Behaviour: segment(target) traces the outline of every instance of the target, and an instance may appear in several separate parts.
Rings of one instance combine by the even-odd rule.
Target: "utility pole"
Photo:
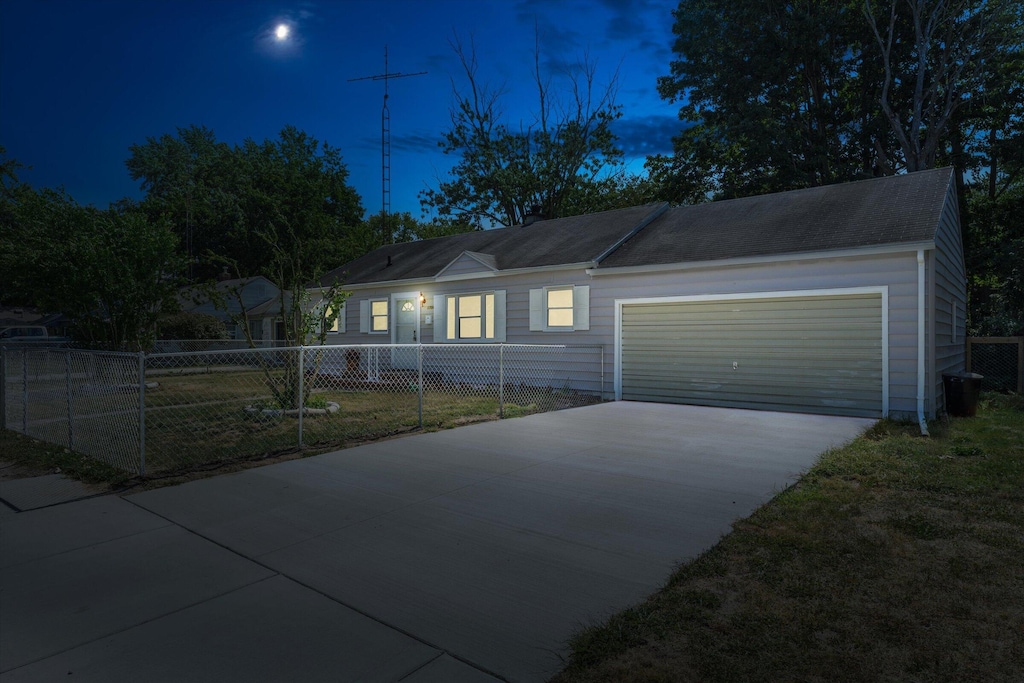
[[[381,118],[382,162],[382,193],[381,226],[382,233],[385,243],[391,243],[393,239],[393,232],[389,229],[390,201],[390,116],[388,105],[388,82],[392,79],[424,75],[428,72],[421,72],[406,74],[398,72],[388,72],[388,53],[387,46],[385,46],[384,55],[385,66],[384,73],[365,77],[349,79],[349,82],[368,80],[379,81],[384,80],[384,94]]]

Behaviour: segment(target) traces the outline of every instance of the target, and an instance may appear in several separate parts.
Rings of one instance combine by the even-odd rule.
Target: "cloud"
[[[672,138],[687,126],[675,116],[661,115],[619,119],[613,123],[612,130],[617,138],[617,144],[627,158],[640,158],[655,154],[669,154],[673,151]]]
[[[391,147],[393,152],[398,151],[416,153],[440,153],[438,144],[441,140],[440,135],[423,131],[413,133],[401,134],[391,134]],[[380,134],[372,136],[365,136],[359,139],[355,147],[362,149],[373,150],[379,153],[381,146]]]

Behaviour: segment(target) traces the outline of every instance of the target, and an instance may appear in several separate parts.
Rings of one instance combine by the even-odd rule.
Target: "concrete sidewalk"
[[[639,601],[662,584],[677,561],[695,557],[814,462],[820,452],[857,436],[872,420],[619,402],[408,437],[119,498],[104,497],[0,518],[0,673],[4,682],[74,675],[76,680],[308,680],[429,681],[542,680],[559,670],[567,638],[579,627]]]

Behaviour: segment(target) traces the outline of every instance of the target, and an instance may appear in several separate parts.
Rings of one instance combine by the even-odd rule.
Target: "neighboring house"
[[[281,329],[280,300],[281,290],[263,275],[249,278],[220,280],[215,285],[219,297],[211,299],[199,288],[185,288],[179,294],[179,300],[184,311],[211,315],[225,323],[229,339],[246,340],[245,332],[235,322],[244,304],[246,311],[246,322],[254,341],[269,344],[280,341],[284,335]]]
[[[330,343],[540,343],[605,345],[606,372],[614,379],[614,398],[859,416],[934,416],[943,406],[942,373],[963,370],[966,285],[956,194],[950,168],[837,185],[682,207],[651,205],[422,241],[384,246],[329,273],[320,284],[340,279],[352,294]]]

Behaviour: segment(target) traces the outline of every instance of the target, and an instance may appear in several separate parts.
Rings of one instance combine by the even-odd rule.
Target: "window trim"
[[[575,285],[558,285],[556,286],[545,286],[543,289],[543,308],[544,324],[543,331],[550,332],[565,332],[574,331],[576,324]],[[550,325],[550,312],[553,310],[569,310],[572,318],[572,324],[568,325]],[[549,293],[553,291],[568,291],[570,298],[570,306],[552,307],[549,304]]]
[[[387,335],[391,333],[391,323],[390,319],[391,307],[389,298],[368,299],[369,312],[368,321],[368,334]],[[385,309],[384,314],[375,314],[373,309],[375,303],[384,303]],[[384,329],[374,329],[374,321],[378,318],[383,318],[385,325]]]
[[[487,291],[456,293],[444,295],[446,306],[444,326],[446,341],[453,343],[492,343],[497,341],[497,300],[494,290]],[[468,316],[460,315],[460,298],[480,297],[480,314]],[[472,337],[462,337],[461,332],[461,323],[463,319],[478,319],[480,324],[480,335]],[[454,336],[448,333],[454,330]]]
[[[584,332],[590,330],[590,285],[559,284],[529,288],[529,331],[533,333],[563,333]],[[572,326],[553,326],[548,324],[550,312],[554,310],[567,310],[569,307],[558,307],[552,308],[548,306],[548,297],[550,291],[572,291]]]

